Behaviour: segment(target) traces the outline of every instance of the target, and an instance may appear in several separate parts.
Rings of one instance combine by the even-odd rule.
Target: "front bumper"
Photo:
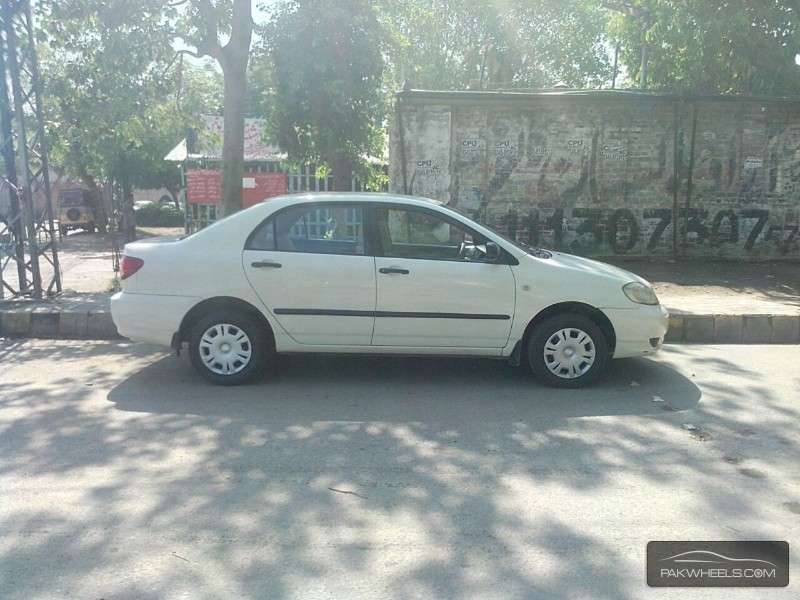
[[[652,306],[642,305],[627,309],[602,309],[612,324],[616,334],[616,345],[614,353],[615,358],[643,356],[654,354],[662,345],[669,326],[669,313],[663,305]]]
[[[140,294],[123,291],[111,296],[111,314],[119,334],[134,341],[140,341],[170,347],[173,335],[179,328],[184,315],[200,300],[192,297],[149,294]]]

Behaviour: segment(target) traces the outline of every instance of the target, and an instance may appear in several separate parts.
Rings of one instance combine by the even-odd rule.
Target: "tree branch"
[[[219,60],[221,51],[218,34],[218,23],[214,8],[210,0],[195,0],[197,3],[197,7],[203,20],[205,27],[205,33],[197,47],[198,53],[209,55]]]
[[[241,62],[246,66],[252,38],[253,23],[252,16],[252,4],[251,0],[234,0],[231,23],[231,33],[230,38],[226,45],[222,48],[223,57],[237,62]]]

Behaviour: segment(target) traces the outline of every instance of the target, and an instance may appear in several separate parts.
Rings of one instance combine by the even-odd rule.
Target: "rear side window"
[[[331,204],[324,205],[302,205],[284,210],[255,230],[246,248],[252,250],[293,252],[327,254],[365,255],[364,212],[362,206]]]
[[[87,206],[88,201],[80,190],[75,192],[63,192],[59,199],[59,203],[62,208],[79,207]]]
[[[247,250],[268,251],[272,251],[276,249],[274,231],[275,221],[274,219],[270,219],[262,224],[254,231],[249,240],[247,246]]]

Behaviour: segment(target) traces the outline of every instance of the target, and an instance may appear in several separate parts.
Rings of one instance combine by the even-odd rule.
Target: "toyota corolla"
[[[342,193],[283,196],[241,211],[181,240],[142,240],[126,245],[122,262],[122,291],[112,297],[111,312],[119,332],[130,339],[188,350],[193,366],[210,382],[232,386],[258,378],[275,353],[351,353],[470,356],[503,359],[527,366],[543,383],[560,387],[580,387],[598,379],[612,358],[647,356],[659,350],[667,330],[668,316],[649,283],[634,274],[600,262],[519,244],[435,201],[404,196]]]

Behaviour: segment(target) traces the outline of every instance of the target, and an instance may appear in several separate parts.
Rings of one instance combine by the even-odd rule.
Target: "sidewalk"
[[[612,260],[607,261],[641,275],[653,284],[662,303],[669,309],[671,316],[667,341],[705,343],[800,343],[800,264],[783,262],[676,261]]]
[[[606,261],[641,275],[653,284],[661,301],[670,311],[671,319],[667,341],[695,343],[800,343],[800,263],[774,262],[761,263],[606,259]],[[113,276],[109,240],[102,235],[69,235],[62,243],[61,258],[65,293],[59,298],[35,302],[29,299],[0,301],[0,336],[57,337],[68,339],[103,339],[117,336],[109,311],[109,290]],[[175,235],[175,230],[147,230],[148,235]]]

